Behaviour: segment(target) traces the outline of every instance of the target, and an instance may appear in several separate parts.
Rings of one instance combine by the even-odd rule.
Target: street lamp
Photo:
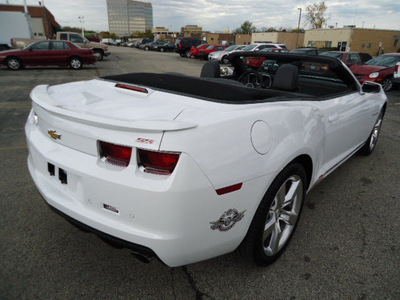
[[[296,45],[296,49],[298,46],[298,42],[299,36],[300,26],[301,18],[302,8],[298,8],[299,12],[299,18],[298,23],[297,34]]]
[[[82,37],[84,37],[84,21],[85,23],[84,18],[83,16],[78,16],[79,22],[81,23],[82,33]]]

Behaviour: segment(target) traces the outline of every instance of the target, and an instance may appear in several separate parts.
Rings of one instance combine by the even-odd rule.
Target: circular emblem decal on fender
[[[244,211],[240,213],[235,209],[230,209],[226,211],[225,211],[221,217],[216,221],[210,222],[210,224],[212,224],[210,228],[213,230],[226,231],[230,230],[235,224],[241,220],[244,216],[245,211]]]

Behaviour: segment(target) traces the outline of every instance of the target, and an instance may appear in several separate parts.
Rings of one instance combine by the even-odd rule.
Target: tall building
[[[108,19],[109,25],[109,32],[114,33],[118,36],[129,36],[133,33],[138,32],[144,32],[147,30],[152,30],[153,26],[153,12],[151,3],[142,2],[130,0],[107,0]]]

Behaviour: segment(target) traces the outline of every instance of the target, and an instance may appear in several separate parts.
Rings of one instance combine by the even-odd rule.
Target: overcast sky
[[[298,8],[303,8],[301,27],[308,28],[303,22],[305,9],[309,4],[316,3],[321,1],[285,0],[274,0],[270,1],[262,0],[154,0],[150,1],[143,1],[152,3],[153,9],[153,18],[154,26],[165,27],[177,32],[181,27],[189,24],[202,26],[205,31],[217,31],[232,30],[240,26],[244,21],[249,20],[258,28],[269,27],[297,28],[299,13]],[[355,24],[357,27],[400,30],[400,0],[326,0],[327,7],[328,25],[341,27]],[[83,16],[85,21],[84,27],[88,30],[108,31],[108,24],[106,0],[44,0],[44,4],[52,13],[60,25],[67,26],[80,27],[78,16]],[[23,0],[8,0],[10,4],[23,4]],[[27,0],[28,5],[38,5],[39,0]],[[6,3],[6,0],[0,0],[0,3]]]

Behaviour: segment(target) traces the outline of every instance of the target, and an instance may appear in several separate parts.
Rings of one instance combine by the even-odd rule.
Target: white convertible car
[[[210,61],[205,64],[200,78],[173,73],[159,74],[133,73],[53,86],[39,85],[31,92],[32,108],[25,129],[29,150],[28,167],[35,184],[49,206],[72,223],[87,231],[93,232],[113,245],[131,248],[141,260],[153,256],[172,267],[193,263],[237,250],[244,259],[256,265],[265,266],[277,259],[286,248],[296,228],[307,192],[353,154],[357,152],[370,154],[376,145],[387,103],[387,98],[380,85],[366,82],[361,86],[346,66],[335,58],[272,53],[240,52],[229,55],[233,73],[223,68],[221,77],[218,61]],[[261,67],[249,69],[243,63],[247,56],[262,57]]]

